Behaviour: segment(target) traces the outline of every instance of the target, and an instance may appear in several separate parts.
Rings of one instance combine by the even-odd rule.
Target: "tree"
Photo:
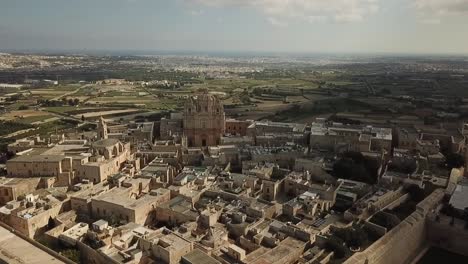
[[[355,152],[351,151],[343,154],[342,158],[334,164],[333,169],[333,174],[335,177],[347,179],[364,182],[370,184],[374,184],[377,182],[379,163],[375,160],[371,158],[364,157],[360,152]]]
[[[52,217],[49,217],[48,223],[47,227],[48,225],[48,230],[52,229],[56,226],[55,223],[55,222]]]
[[[12,102],[17,101],[23,97],[23,95],[21,94],[16,94],[14,95],[10,96],[12,97],[7,97],[5,100],[8,102]]]
[[[333,251],[336,259],[339,259],[344,258],[348,250],[347,249],[343,244],[344,244],[344,241],[341,239],[337,237],[330,237],[325,244],[325,248],[329,251]]]
[[[411,199],[416,202],[419,202],[423,200],[426,196],[424,190],[419,187],[419,186],[415,184],[411,184],[406,187],[405,186],[405,191],[409,194]]]
[[[341,239],[350,247],[357,248],[363,246],[368,240],[368,236],[366,232],[361,227],[357,226],[351,226],[353,227],[343,228],[337,228],[333,230],[333,234],[340,238]]]
[[[446,155],[446,167],[450,168],[448,169],[458,168],[462,167],[464,164],[464,160],[463,156],[457,153],[450,153]]]
[[[392,171],[395,171],[401,173],[407,174],[411,174],[415,172],[417,168],[417,165],[416,160],[412,159],[407,159],[403,160],[396,160],[389,163],[388,169]]]
[[[79,250],[72,248],[61,251],[63,252],[60,253],[65,257],[76,263],[81,263],[81,255]]]
[[[387,88],[385,88],[381,90],[381,94],[385,94],[383,95],[387,94],[391,94],[391,91]]]

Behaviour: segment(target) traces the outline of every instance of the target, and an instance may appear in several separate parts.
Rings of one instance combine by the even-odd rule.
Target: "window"
[[[205,110],[207,113],[208,111],[208,107],[206,105]]]

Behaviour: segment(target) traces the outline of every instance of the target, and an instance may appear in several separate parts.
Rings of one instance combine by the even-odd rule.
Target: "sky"
[[[322,53],[400,53],[437,54],[468,54],[468,0],[0,0],[0,50],[31,50],[64,51],[68,50],[147,51],[261,52]]]

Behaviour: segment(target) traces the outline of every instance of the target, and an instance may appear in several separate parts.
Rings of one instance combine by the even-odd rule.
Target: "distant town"
[[[74,263],[255,264],[393,264],[468,263],[468,63],[468,57],[455,56],[353,55],[340,56],[270,55],[112,55],[0,53],[0,263]]]

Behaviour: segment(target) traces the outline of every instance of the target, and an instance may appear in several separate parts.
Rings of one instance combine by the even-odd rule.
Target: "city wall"
[[[426,216],[439,204],[445,194],[442,189],[436,190],[422,202],[417,205],[416,211],[409,216],[397,226],[391,230],[368,248],[362,252],[355,254],[343,263],[348,264],[360,264],[377,263],[382,264],[409,263],[418,254],[420,250],[426,246],[427,231],[426,220]]]
[[[76,264],[76,263],[63,256],[51,249],[34,240],[23,234],[14,230],[13,228],[8,225],[4,223],[0,222],[0,226],[8,230],[15,235],[26,241],[36,247],[42,250],[61,261],[67,264]]]

